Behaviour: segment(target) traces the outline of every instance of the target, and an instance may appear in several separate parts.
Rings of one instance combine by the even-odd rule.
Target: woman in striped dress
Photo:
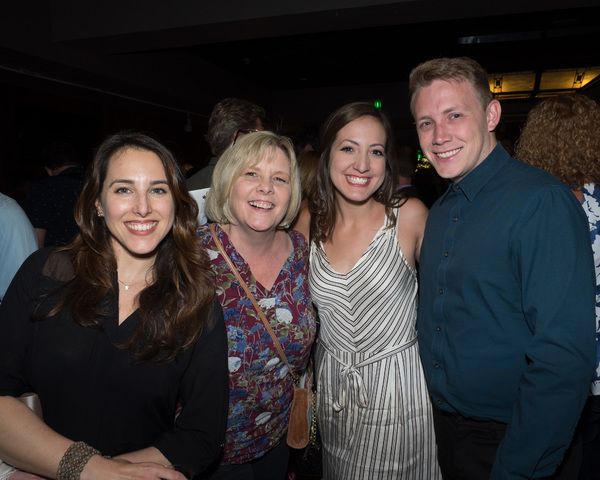
[[[325,123],[321,137],[321,156],[317,181],[317,197],[311,201],[311,248],[309,286],[321,323],[317,350],[318,420],[322,438],[325,479],[414,479],[431,480],[440,478],[429,398],[419,357],[415,328],[417,287],[416,267],[427,214],[427,208],[416,198],[402,198],[394,195],[393,139],[390,123],[382,111],[367,103],[360,102],[347,105],[334,112]]]

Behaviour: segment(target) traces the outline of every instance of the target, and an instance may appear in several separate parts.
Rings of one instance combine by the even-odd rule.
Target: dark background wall
[[[0,24],[0,191],[22,200],[32,179],[44,174],[38,161],[41,148],[55,139],[74,143],[85,162],[104,136],[126,128],[150,132],[171,147],[183,162],[201,167],[210,156],[203,139],[212,106],[224,97],[241,97],[265,106],[271,127],[291,135],[303,125],[319,125],[334,108],[354,100],[380,100],[393,118],[399,140],[417,145],[408,105],[407,76],[413,66],[432,57],[466,55],[475,58],[491,73],[556,69],[599,66],[600,2],[585,0],[554,2],[531,0],[527,2],[508,0],[495,5],[490,2],[431,0],[402,1],[346,0],[307,0],[300,2],[226,0],[219,2],[140,0],[107,0],[100,2],[65,0],[26,0],[4,6]],[[515,138],[535,98],[502,101],[504,115],[497,135]],[[584,93],[598,100],[599,82],[588,83]]]

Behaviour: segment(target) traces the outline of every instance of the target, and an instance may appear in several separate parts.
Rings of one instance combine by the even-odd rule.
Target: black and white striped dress
[[[396,229],[382,226],[363,255],[348,274],[337,273],[330,265],[323,251],[311,245],[309,284],[313,300],[317,307],[321,324],[317,352],[318,384],[318,418],[322,436],[325,480],[406,479],[434,480],[441,478],[438,467],[430,403],[416,341],[417,275],[407,262],[399,246]]]

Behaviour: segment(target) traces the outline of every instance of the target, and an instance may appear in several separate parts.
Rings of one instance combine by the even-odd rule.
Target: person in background
[[[33,252],[38,248],[37,240],[34,230],[25,213],[15,200],[1,193],[0,194],[0,303],[1,303],[10,282],[24,260]]]
[[[318,128],[313,126],[304,126],[297,131],[295,135],[295,146],[298,157],[303,153],[308,152],[314,152],[317,150],[318,140]]]
[[[227,350],[223,315],[214,294],[214,279],[207,254],[200,246],[195,235],[196,204],[187,192],[184,177],[172,155],[164,146],[147,136],[134,132],[109,136],[98,149],[74,211],[80,233],[66,248],[43,248],[30,256],[16,275],[0,307],[0,456],[6,463],[47,478],[97,480],[111,478],[180,480],[202,471],[219,456],[225,433],[227,400]],[[30,390],[38,394],[42,406],[43,421],[15,398]],[[178,401],[184,406],[176,419],[175,412]]]
[[[542,101],[531,110],[516,146],[516,158],[552,173],[567,185],[581,204],[587,217],[589,225],[589,234],[594,255],[594,263],[596,275],[596,366],[587,402],[580,421],[583,453],[579,480],[600,479],[600,265],[600,136],[597,131],[600,124],[600,105],[593,100],[581,94],[566,94],[552,97]]]
[[[84,171],[74,147],[70,144],[62,142],[56,142],[47,146],[42,150],[41,159],[48,176],[35,182],[31,185],[24,204],[24,209],[34,227],[38,242],[39,249],[45,246],[63,246],[71,242],[79,231],[73,215],[74,206],[83,185]]]
[[[198,234],[209,255],[216,278],[217,295],[225,315],[229,345],[230,399],[226,443],[220,466],[202,478],[238,480],[282,480],[286,478],[290,450],[285,441],[294,391],[292,375],[299,375],[306,368],[315,334],[315,318],[308,289],[308,247],[304,237],[295,231],[288,231],[289,224],[296,216],[301,198],[300,184],[293,145],[289,139],[270,132],[260,132],[242,137],[223,154],[216,166],[205,206],[210,224],[199,227]],[[287,361],[279,356],[273,340],[248,296],[221,253],[217,244],[220,244],[263,311],[282,348]],[[287,363],[293,368],[290,373]]]
[[[417,199],[395,194],[396,178],[394,141],[390,121],[383,111],[366,102],[355,102],[339,108],[325,121],[320,138],[320,161],[317,176],[316,195],[310,198],[310,214],[304,215],[298,225],[305,237],[309,237],[306,218],[310,221],[311,246],[309,286],[320,321],[320,328],[316,351],[317,413],[322,442],[324,478],[331,480],[398,479],[439,479],[431,406],[419,355],[415,325],[418,287],[416,269],[427,212],[426,207]]]
[[[309,221],[310,217],[308,210],[309,200],[316,192],[316,179],[318,170],[319,156],[317,152],[313,150],[309,150],[301,153],[298,157],[298,165],[302,194],[302,201],[301,201],[299,214],[295,221],[292,224],[291,228],[298,230],[298,224],[300,223]],[[305,220],[301,220],[304,216]]]
[[[206,138],[213,156],[205,167],[188,178],[187,183],[189,190],[198,190],[210,187],[213,172],[219,159],[227,148],[239,138],[249,133],[264,130],[265,109],[244,99],[226,98],[215,105],[209,119]]]
[[[419,198],[419,200],[423,201],[412,182],[412,178],[416,171],[418,162],[417,151],[409,145],[405,143],[398,143],[397,148],[396,169],[397,171],[395,191],[404,190],[404,196],[413,196]]]
[[[513,159],[496,140],[494,131],[500,120],[501,107],[490,91],[487,72],[474,60],[462,57],[433,59],[414,68],[410,75],[411,106],[422,150],[441,177],[450,180],[450,186],[430,210],[421,249],[418,327],[421,355],[433,402],[438,454],[444,479],[499,480],[550,478],[571,479],[578,478],[580,442],[571,440],[586,399],[595,358],[594,325],[595,278],[587,222],[582,209],[568,188],[551,174]]]

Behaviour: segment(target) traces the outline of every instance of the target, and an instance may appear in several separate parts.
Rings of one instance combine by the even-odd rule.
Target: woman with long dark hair
[[[310,200],[310,227],[311,245],[309,287],[321,323],[316,351],[318,399],[318,419],[323,449],[324,479],[439,479],[430,403],[416,341],[417,272],[416,268],[428,210],[418,199],[395,194],[394,143],[390,121],[384,112],[365,102],[357,102],[340,107],[325,121],[320,138],[320,161],[315,195]]]
[[[163,145],[143,134],[129,133],[110,136],[98,148],[74,212],[80,232],[72,244],[62,249],[43,249],[30,256],[13,280],[0,309],[0,458],[18,469],[57,479],[135,478],[183,480],[180,470],[188,475],[200,472],[219,455],[224,436],[227,400],[227,347],[222,312],[214,297],[214,282],[206,252],[199,246],[195,233],[196,205],[186,190],[184,177],[171,153]],[[38,394],[43,409],[43,422],[14,398],[30,390]],[[175,412],[179,401],[183,406],[176,419]]]

